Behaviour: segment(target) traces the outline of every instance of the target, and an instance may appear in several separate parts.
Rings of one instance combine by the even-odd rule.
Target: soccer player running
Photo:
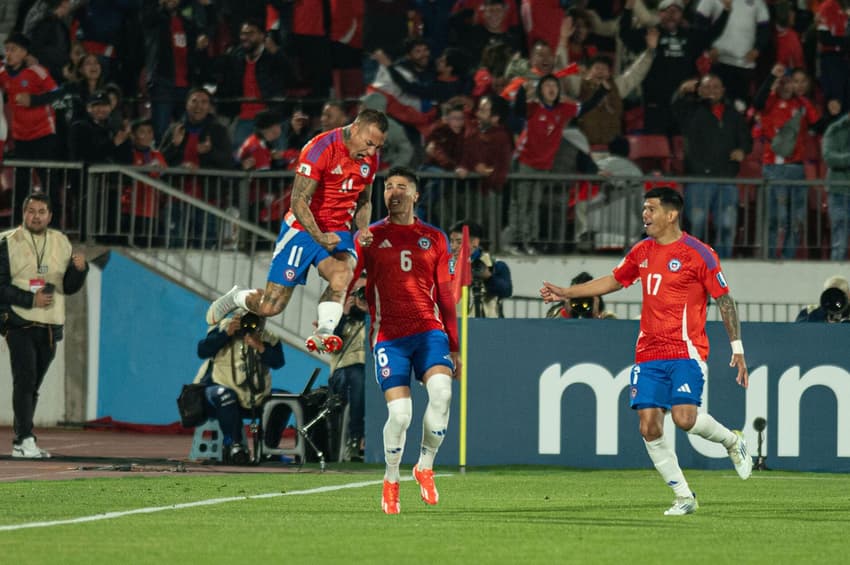
[[[669,188],[655,188],[646,193],[642,217],[648,238],[637,243],[610,274],[576,286],[560,287],[545,281],[540,293],[545,302],[601,295],[619,290],[640,280],[643,288],[643,304],[635,361],[630,380],[631,407],[638,411],[640,430],[650,457],[665,482],[675,491],[676,499],[664,515],[692,514],[699,506],[683,474],[674,451],[663,435],[664,415],[670,410],[675,425],[688,432],[725,446],[740,478],[747,479],[752,472],[752,462],[741,432],[728,430],[707,413],[698,413],[704,384],[709,344],[705,331],[707,294],[715,299],[731,342],[732,356],[729,366],[737,368],[737,383],[746,388],[748,384],[748,372],[745,360],[737,311],[721,269],[717,254],[708,245],[680,230],[679,219],[684,203],[679,193]]]
[[[411,373],[426,386],[429,401],[423,417],[423,433],[419,460],[413,469],[413,476],[419,485],[421,497],[426,504],[435,505],[439,499],[433,476],[433,462],[447,430],[452,392],[452,378],[460,373],[456,311],[451,289],[449,265],[450,255],[448,238],[442,230],[423,222],[414,216],[414,208],[419,197],[417,177],[411,169],[395,167],[389,170],[383,195],[390,216],[371,225],[372,245],[364,248],[361,237],[357,239],[356,248],[359,257],[355,275],[365,268],[367,273],[366,296],[371,318],[370,341],[375,363],[376,379],[384,393],[388,414],[383,433],[386,466],[382,497],[382,510],[388,514],[399,514],[399,467],[405,445],[406,433],[412,417]]]
[[[352,279],[356,257],[352,233],[352,218],[359,231],[359,244],[369,246],[373,238],[368,224],[371,218],[371,189],[379,164],[378,152],[384,143],[388,126],[387,118],[383,113],[368,109],[360,112],[352,124],[321,133],[308,142],[300,154],[293,186],[290,209],[287,213],[275,246],[265,289],[242,290],[236,286],[211,304],[206,313],[206,322],[211,325],[217,324],[230,312],[239,306],[265,317],[275,316],[285,309],[296,285],[305,285],[310,265],[316,266],[320,276],[329,283],[319,300],[316,331],[306,341],[307,350],[322,353],[340,351],[343,340],[334,334],[334,329],[340,320],[348,286]]]

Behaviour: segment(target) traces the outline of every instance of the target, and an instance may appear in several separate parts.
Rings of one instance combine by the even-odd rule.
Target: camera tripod
[[[306,424],[297,427],[297,432],[303,439],[313,450],[319,459],[320,471],[324,471],[326,467],[325,454],[315,443],[310,436],[309,432],[312,427],[332,414],[342,403],[338,396],[333,394],[329,394],[318,414]]]

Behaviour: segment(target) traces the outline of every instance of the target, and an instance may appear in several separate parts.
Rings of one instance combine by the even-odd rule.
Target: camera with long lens
[[[593,318],[594,314],[593,310],[594,302],[592,297],[586,297],[584,298],[579,298],[570,300],[569,304],[573,319],[574,318]]]
[[[235,334],[239,336],[244,336],[253,333],[262,329],[263,322],[260,316],[252,312],[248,312],[241,317],[239,330]]]
[[[833,323],[850,321],[850,301],[844,291],[838,288],[832,287],[823,291],[820,297],[820,305],[826,313],[827,317],[827,322]]]
[[[471,273],[474,280],[478,280],[483,281],[484,277],[487,272],[489,268],[485,262],[479,258],[471,262]]]

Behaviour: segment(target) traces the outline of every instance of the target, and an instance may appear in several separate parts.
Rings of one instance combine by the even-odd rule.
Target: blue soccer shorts
[[[700,406],[705,380],[705,363],[692,359],[675,359],[669,360],[650,361],[634,365],[630,378],[630,406],[634,409],[639,409],[656,407],[668,410],[675,405],[687,404]]]
[[[411,386],[411,369],[417,380],[421,381],[427,370],[440,364],[454,370],[449,349],[448,338],[444,331],[437,330],[429,331],[393,340],[378,342],[373,349],[375,365],[376,380],[383,391],[399,386]]]
[[[340,242],[334,250],[330,252],[319,244],[305,231],[288,226],[284,223],[276,243],[267,281],[290,287],[306,284],[308,272],[311,265],[318,265],[322,260],[341,252],[347,252],[356,260],[356,254],[352,233],[344,231],[335,232],[340,238]]]

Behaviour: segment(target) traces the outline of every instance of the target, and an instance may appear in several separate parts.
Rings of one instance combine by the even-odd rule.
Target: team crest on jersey
[[[364,163],[365,164],[361,164],[360,170],[361,176],[365,178],[369,175],[370,171],[370,169],[369,165]]]
[[[298,173],[303,175],[308,176],[311,174],[311,167],[309,164],[305,163],[300,163],[297,171]]]
[[[724,276],[722,272],[718,272],[716,276],[718,282],[722,288],[727,288],[727,283]]]
[[[293,281],[296,275],[295,270],[291,269],[287,269],[284,271],[284,275],[287,281]]]
[[[431,246],[431,242],[428,238],[424,237],[423,237],[418,240],[418,246],[424,250],[428,250]]]
[[[387,378],[391,376],[391,371],[389,367],[385,367],[381,369],[381,374],[382,378]]]
[[[631,387],[630,390],[630,396],[633,398],[635,398],[637,394],[637,388],[635,387]]]
[[[675,259],[671,259],[668,263],[668,269],[672,272],[678,272],[681,268],[682,264],[679,260],[674,258]]]

